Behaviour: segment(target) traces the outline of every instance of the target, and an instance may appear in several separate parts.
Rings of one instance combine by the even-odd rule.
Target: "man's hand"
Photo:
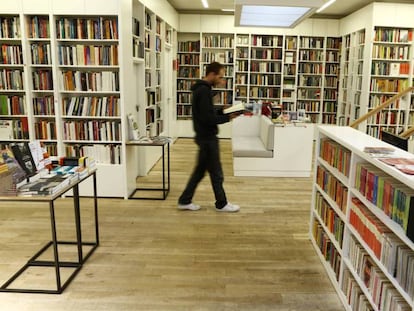
[[[244,113],[240,111],[236,112],[234,112],[229,114],[229,119],[231,120],[241,115],[242,114]]]

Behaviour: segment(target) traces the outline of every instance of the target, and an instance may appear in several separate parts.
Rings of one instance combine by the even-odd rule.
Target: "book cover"
[[[27,142],[23,142],[25,143],[16,143],[11,145],[11,149],[15,158],[21,167],[25,172],[27,177],[29,177],[35,174],[36,172],[36,166],[33,159],[30,149]]]
[[[0,139],[3,140],[9,140],[14,138],[13,131],[13,121],[11,120],[0,120]]]

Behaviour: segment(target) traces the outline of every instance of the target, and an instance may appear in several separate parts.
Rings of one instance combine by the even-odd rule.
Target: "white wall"
[[[375,26],[405,27],[410,28],[414,28],[414,4],[403,4],[381,3],[373,3],[373,22]]]
[[[292,29],[284,28],[256,27],[234,27],[234,16],[230,15],[210,15],[188,14],[180,14],[180,19],[178,31],[183,32],[205,32],[220,33],[269,34],[284,35],[282,34],[295,35],[324,36],[339,36],[339,20],[331,19],[307,19]]]
[[[371,27],[373,18],[373,4],[371,4],[355,12],[340,20],[340,34],[343,35],[347,34],[366,28]]]

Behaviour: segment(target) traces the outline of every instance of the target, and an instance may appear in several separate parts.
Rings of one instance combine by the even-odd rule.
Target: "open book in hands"
[[[244,103],[240,102],[241,103],[234,104],[231,106],[227,108],[223,109],[223,113],[225,114],[229,114],[235,112],[241,112],[245,110],[246,110],[245,105]]]

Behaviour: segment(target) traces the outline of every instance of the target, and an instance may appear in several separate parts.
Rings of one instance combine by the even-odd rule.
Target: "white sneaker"
[[[236,212],[240,210],[240,206],[232,204],[228,202],[224,207],[220,209],[216,208],[216,211],[221,212]]]
[[[178,209],[181,210],[187,210],[196,211],[200,209],[201,207],[200,205],[196,205],[196,204],[191,203],[189,204],[178,204]]]

